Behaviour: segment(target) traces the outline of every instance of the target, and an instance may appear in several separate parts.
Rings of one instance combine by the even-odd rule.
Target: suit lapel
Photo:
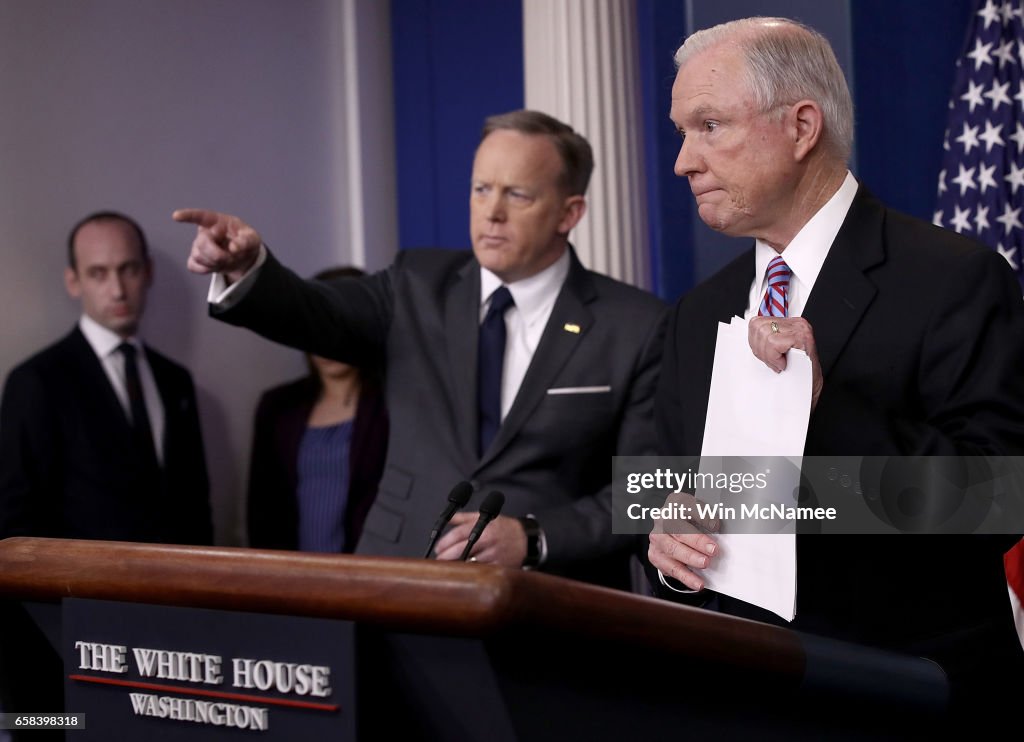
[[[865,275],[865,270],[884,261],[884,246],[882,240],[884,217],[884,207],[861,186],[823,265],[803,314],[815,330],[815,341],[823,375],[826,378],[877,292],[875,286]]]
[[[177,395],[177,391],[168,383],[163,371],[163,367],[150,347],[146,345],[145,349],[147,362],[157,389],[157,393],[164,411],[164,434],[166,443],[167,430],[173,425],[169,421],[180,411],[181,402]],[[154,435],[157,430],[153,429]]]
[[[76,326],[69,337],[69,346],[80,371],[79,381],[89,393],[81,398],[94,400],[99,412],[103,413],[103,419],[118,421],[117,428],[126,436],[130,434],[130,420],[115,392],[100,360],[80,329]]]
[[[472,259],[458,271],[454,282],[447,295],[444,310],[445,333],[449,368],[448,382],[450,386],[448,392],[455,418],[456,435],[467,461],[476,461],[478,419],[477,400],[477,348],[479,331],[480,295],[480,285],[479,264]]]
[[[717,305],[714,309],[720,322],[728,323],[736,316],[743,317],[747,309],[751,286],[754,279],[755,265],[754,249],[750,249],[726,268],[722,275],[722,288]]]
[[[163,410],[163,430],[162,437],[164,461],[177,438],[178,422],[192,405],[190,398],[184,394],[183,388],[178,384],[174,382],[162,357],[147,345],[145,345],[146,359],[154,380]]]
[[[585,305],[595,298],[594,288],[585,270],[570,247],[570,269],[541,337],[515,399],[492,444],[481,460],[480,466],[486,465],[512,440],[547,393],[553,382],[593,324],[594,318]]]
[[[751,284],[754,279],[755,267],[754,249],[750,249],[724,268],[717,278],[713,279],[717,285],[716,291],[709,298],[709,305],[705,311],[709,311],[711,315],[706,327],[707,335],[702,339],[711,352],[694,354],[694,358],[704,358],[705,364],[701,375],[702,387],[691,390],[697,396],[691,397],[691,406],[703,407],[706,413],[707,401],[709,396],[719,327],[719,323],[729,324],[735,316],[743,317],[747,309]],[[677,341],[681,348],[693,340],[693,328],[680,326],[676,328],[678,334]],[[700,430],[703,431],[704,424],[701,420]]]
[[[697,342],[707,350],[691,354],[692,363],[702,362],[702,366],[693,377],[698,383],[684,385],[680,393],[683,400],[685,413],[690,417],[685,427],[690,432],[685,450],[699,452],[701,448],[706,419],[717,342],[719,323],[730,323],[734,316],[743,317],[746,311],[755,270],[754,251],[752,247],[727,266],[708,282],[715,287],[707,298],[707,306],[701,309],[698,316],[703,317],[698,329],[681,325],[676,327],[676,341],[680,349],[695,341],[694,332],[700,333]]]

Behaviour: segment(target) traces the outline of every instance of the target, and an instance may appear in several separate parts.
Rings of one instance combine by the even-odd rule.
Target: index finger
[[[205,228],[210,228],[216,225],[221,219],[221,215],[217,212],[209,210],[192,208],[175,210],[172,215],[172,219],[179,222],[192,223]]]

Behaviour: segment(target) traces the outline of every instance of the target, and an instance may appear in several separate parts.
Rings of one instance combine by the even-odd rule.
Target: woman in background
[[[370,371],[316,356],[307,356],[310,372],[306,377],[268,390],[262,395],[256,411],[248,493],[248,526],[250,547],[323,552],[351,552],[355,547],[383,468],[388,436],[388,422],[378,378]],[[320,272],[313,278],[325,281],[364,274],[357,268],[336,268]]]

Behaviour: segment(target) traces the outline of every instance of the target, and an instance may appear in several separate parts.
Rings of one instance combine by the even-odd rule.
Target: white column
[[[397,188],[395,172],[390,30],[390,3],[386,0],[343,0],[327,7],[334,17],[331,29],[333,48],[338,50],[338,83],[334,92],[334,132],[339,141],[335,150],[335,206],[339,211],[339,262],[350,262],[371,271],[386,267],[393,260],[398,244]]]
[[[649,289],[651,285],[643,155],[642,120],[635,0],[523,0],[524,20],[525,107],[543,111],[567,123],[588,139],[594,149],[595,169],[588,192],[589,211],[570,237],[583,263],[591,269]]]

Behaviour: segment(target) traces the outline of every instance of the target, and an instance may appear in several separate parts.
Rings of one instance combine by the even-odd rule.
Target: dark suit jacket
[[[804,455],[1020,455],[1024,446],[1024,307],[1016,280],[1000,255],[966,238],[887,209],[861,186],[821,270],[802,315],[811,323],[824,376],[823,391],[810,421]],[[797,536],[797,613],[793,628],[939,659],[954,680],[974,674],[993,676],[1002,667],[1024,675],[1021,648],[1012,630],[1001,554],[1017,537],[908,535],[890,536],[818,536]],[[745,312],[755,263],[751,250],[682,298],[671,317],[656,405],[662,454],[700,455],[718,324]],[[775,616],[734,599],[718,596],[722,610],[780,624]],[[658,586],[663,597],[676,597]]]
[[[319,395],[319,384],[315,378],[308,376],[269,390],[262,395],[256,411],[248,491],[248,518],[250,546],[257,548],[298,549],[298,458],[300,445],[310,413]],[[346,552],[353,550],[374,497],[383,468],[387,445],[388,427],[383,398],[374,386],[364,384],[353,423],[349,454],[349,480],[344,524]]]
[[[192,379],[185,369],[146,346],[146,353],[165,411],[164,466],[159,472],[134,455],[130,423],[94,351],[77,326],[69,335],[16,367],[7,378],[0,408],[0,537],[19,535],[174,543],[212,544],[212,529],[206,468]]]
[[[377,498],[368,515],[357,552],[421,557],[432,525],[456,482],[468,480],[480,491],[501,490],[506,496],[504,515],[536,515],[548,538],[549,556],[545,569],[593,581],[624,586],[629,583],[626,554],[631,539],[611,533],[611,455],[616,454],[654,453],[653,396],[663,337],[664,305],[654,296],[584,269],[575,258],[513,406],[488,451],[477,456],[476,364],[480,298],[479,266],[469,251],[415,250],[401,252],[389,270],[364,279],[341,279],[328,286],[302,281],[270,257],[249,292],[236,307],[216,315],[231,323],[247,326],[276,341],[359,366],[383,365],[391,434],[386,465]],[[577,393],[548,394],[552,388],[576,389]],[[477,493],[468,508],[478,508],[483,496]]]

